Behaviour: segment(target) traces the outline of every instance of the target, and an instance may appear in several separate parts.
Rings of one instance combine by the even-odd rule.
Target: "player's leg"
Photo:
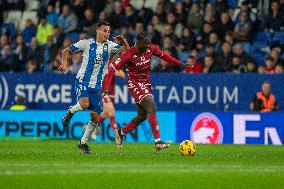
[[[90,105],[89,95],[88,92],[87,88],[84,84],[79,82],[80,81],[76,81],[75,84],[75,89],[77,97],[77,103],[73,106],[70,107],[63,118],[62,119],[62,125],[67,128],[74,114],[75,113],[79,111],[88,109]]]
[[[82,110],[86,110],[89,106],[90,105],[89,98],[87,97],[83,97],[78,100],[78,101],[75,105],[70,107],[63,118],[62,119],[62,123],[63,127],[68,127],[69,124],[72,118],[75,113]]]
[[[159,150],[169,147],[170,145],[164,142],[160,139],[160,134],[159,125],[157,120],[156,111],[156,105],[152,96],[153,95],[147,95],[141,100],[140,105],[146,110],[147,114],[148,121],[150,125],[155,141],[155,147],[158,151]]]
[[[78,146],[83,152],[87,154],[90,153],[90,150],[88,145],[86,144],[90,138],[92,134],[98,125],[99,112],[98,114],[98,112],[90,111],[90,114],[91,118],[89,122],[86,127],[85,131],[82,137]]]
[[[128,133],[137,128],[137,126],[138,126],[147,119],[147,115],[146,111],[143,106],[139,105],[141,104],[136,104],[137,112],[137,113],[136,117],[132,119],[132,120],[119,130],[119,134],[122,136]]]

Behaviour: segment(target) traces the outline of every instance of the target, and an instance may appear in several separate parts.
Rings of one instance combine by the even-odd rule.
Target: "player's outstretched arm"
[[[154,52],[153,55],[157,56],[165,61],[169,63],[176,64],[182,66],[183,66],[183,63],[180,61],[176,59],[167,53],[161,50],[160,49],[158,46],[154,45],[153,44],[152,48]]]
[[[59,67],[59,71],[62,73],[65,73],[67,70],[68,57],[72,51],[70,51],[72,50],[68,47],[64,49],[62,53],[62,61]]]
[[[129,48],[130,50],[130,46],[127,41],[122,35],[119,35],[115,37],[114,36],[114,40],[117,44],[118,42],[122,47],[120,49],[121,53],[122,53],[128,50]]]

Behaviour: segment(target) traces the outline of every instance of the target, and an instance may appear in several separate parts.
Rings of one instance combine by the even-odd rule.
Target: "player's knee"
[[[82,101],[84,102],[80,102],[80,105],[83,110],[87,110],[89,108],[90,104],[88,101]]]
[[[91,121],[94,122],[98,122],[99,114],[95,112],[90,111],[92,112],[90,112]]]
[[[157,110],[155,106],[149,106],[147,109],[147,113],[150,114],[155,114]]]

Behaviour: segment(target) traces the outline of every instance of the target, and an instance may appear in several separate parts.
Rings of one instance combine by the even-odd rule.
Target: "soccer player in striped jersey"
[[[69,108],[66,114],[62,119],[63,127],[67,128],[74,113],[83,110],[90,110],[90,116],[91,118],[81,139],[78,146],[84,153],[90,153],[89,146],[86,144],[90,137],[92,133],[98,125],[98,120],[99,116],[102,111],[102,82],[104,78],[106,70],[107,70],[110,57],[115,55],[119,53],[120,46],[116,43],[109,41],[110,29],[109,23],[105,22],[99,22],[97,26],[95,39],[93,38],[82,40],[70,46],[63,50],[62,57],[62,62],[59,68],[62,73],[66,73],[67,69],[68,56],[72,53],[79,51],[83,51],[83,58],[82,65],[77,74],[76,79],[75,86],[77,98],[77,103]],[[121,36],[117,36],[115,39],[116,41],[120,41],[125,49],[129,49],[129,46],[125,39]],[[116,130],[115,137],[117,143],[121,143],[119,135]]]

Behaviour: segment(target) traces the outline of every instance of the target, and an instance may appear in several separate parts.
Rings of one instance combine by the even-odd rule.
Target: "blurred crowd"
[[[112,28],[112,37],[120,34],[124,36],[131,45],[135,44],[135,38],[138,33],[145,30],[151,34],[153,43],[158,45],[162,49],[183,62],[187,62],[194,66],[184,69],[167,63],[157,58],[152,58],[152,72],[215,73],[266,73],[270,74],[283,73],[284,49],[284,0],[178,0],[174,1],[166,0],[56,0],[0,0],[0,71],[11,72],[25,72],[32,73],[37,72],[58,73],[58,68],[61,61],[61,52],[65,48],[79,40],[94,37],[97,21],[108,21]],[[76,73],[80,67],[82,59],[81,53],[77,52],[70,57],[68,68],[70,73]]]

